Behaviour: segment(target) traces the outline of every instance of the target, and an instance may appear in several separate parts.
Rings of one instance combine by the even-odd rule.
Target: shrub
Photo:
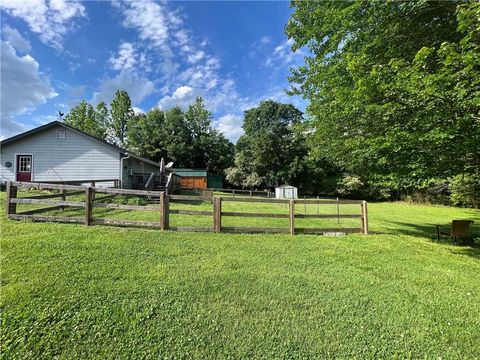
[[[450,180],[450,188],[451,194],[450,198],[453,205],[459,206],[463,206],[476,208],[480,208],[480,176],[475,176],[459,175]]]

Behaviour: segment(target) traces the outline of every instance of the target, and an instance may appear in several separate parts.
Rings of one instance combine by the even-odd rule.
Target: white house
[[[110,180],[110,182],[102,185],[113,186],[115,180],[124,188],[131,188],[135,182],[135,174],[146,174],[159,171],[159,164],[149,159],[141,157],[129,151],[108,143],[104,140],[92,136],[62,122],[54,121],[44,125],[4,140],[0,142],[0,179],[2,183],[7,181],[50,182],[97,181]]]
[[[275,194],[277,199],[283,199],[287,198],[292,199],[296,199],[298,196],[296,187],[288,185],[281,185],[283,186],[276,187],[275,190]]]

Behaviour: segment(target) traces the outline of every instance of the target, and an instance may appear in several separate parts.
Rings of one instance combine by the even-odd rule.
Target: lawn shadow
[[[432,242],[445,245],[455,245],[455,249],[451,251],[456,254],[469,256],[480,259],[480,234],[478,231],[478,227],[471,229],[469,238],[465,239],[457,239],[457,243],[452,243],[451,237],[443,235],[438,239],[436,229],[436,224],[417,224],[386,220],[386,222],[392,223],[393,227],[387,231],[383,231],[380,233],[389,234],[398,234],[425,238]],[[444,228],[448,228],[451,224],[439,224]]]

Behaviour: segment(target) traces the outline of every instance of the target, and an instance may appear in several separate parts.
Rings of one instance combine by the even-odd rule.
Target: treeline
[[[109,108],[104,102],[95,107],[83,101],[72,109],[65,117],[65,122],[79,129],[148,158],[158,161],[163,157],[167,162],[174,161],[174,167],[204,168],[225,176],[228,186],[251,189],[273,189],[276,185],[291,184],[299,187],[302,193],[332,195],[338,194],[341,189],[337,189],[341,174],[340,169],[326,161],[311,156],[302,112],[290,104],[283,104],[269,100],[261,102],[258,106],[245,111],[243,125],[244,132],[235,146],[225,138],[223,134],[212,127],[212,113],[206,109],[202,98],[197,98],[195,103],[191,105],[184,111],[178,107],[163,111],[157,108],[151,110],[146,113],[134,113],[128,92],[119,89]]]
[[[204,168],[220,174],[233,163],[234,151],[234,145],[226,139],[222,133],[212,127],[212,114],[206,109],[202,98],[197,98],[195,103],[191,105],[184,111],[178,107],[165,111],[156,108],[144,113],[134,113],[128,92],[122,90],[118,90],[109,108],[103,101],[95,107],[84,101],[73,108],[65,117],[65,122],[92,135],[106,140],[111,143],[132,151],[142,156],[158,161],[163,157],[168,162],[173,160],[175,167],[198,168]]]
[[[128,94],[119,90],[109,109],[102,103],[95,108],[83,102],[66,117],[67,122],[158,161],[162,157],[180,167],[201,167],[223,173],[232,186],[247,188],[270,188],[282,184],[297,185],[303,194],[372,199],[408,199],[480,208],[480,20],[480,3],[476,1],[437,2],[430,1],[390,2],[349,1],[340,2],[292,1],[293,12],[286,28],[287,35],[294,40],[293,51],[308,46],[309,52],[304,65],[292,69],[290,92],[309,100],[306,117],[294,106],[267,100],[244,112],[243,133],[235,146],[212,126],[212,116],[200,98],[185,111],[177,107],[167,111],[155,109],[141,115],[133,112]]]
[[[309,53],[304,65],[293,69],[290,79],[292,84],[291,93],[300,95],[309,100],[307,122],[304,129],[309,135],[309,149],[315,157],[322,158],[337,166],[346,174],[340,182],[344,192],[360,196],[371,195],[377,198],[410,198],[435,202],[480,207],[480,1],[411,1],[407,2],[349,1],[292,1],[293,12],[286,28],[287,35],[294,40],[293,51],[307,46]]]

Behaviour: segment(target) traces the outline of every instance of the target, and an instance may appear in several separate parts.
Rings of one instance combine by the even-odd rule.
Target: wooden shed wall
[[[183,176],[181,178],[181,188],[200,189],[206,189],[207,187],[207,177],[203,177]]]

